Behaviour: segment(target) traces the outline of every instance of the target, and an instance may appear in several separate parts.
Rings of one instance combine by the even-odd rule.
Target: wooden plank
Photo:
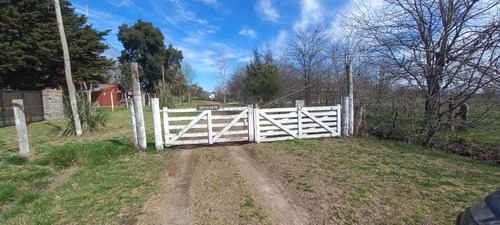
[[[174,137],[169,141],[173,142],[175,141],[180,137],[195,124],[203,117],[207,114],[208,111],[203,111],[196,119],[192,121],[186,126]]]
[[[268,113],[277,112],[296,112],[296,108],[270,108],[268,109],[259,109],[260,112]]]
[[[304,139],[305,138],[322,138],[331,137],[331,134],[329,133],[327,134],[311,134],[305,135]]]
[[[310,111],[331,111],[336,109],[340,106],[337,105],[335,106],[328,106],[312,107],[304,107],[303,110],[305,110],[309,112]]]
[[[303,110],[302,112],[317,123],[332,133],[332,136],[337,134],[336,131],[325,124],[320,120],[308,112],[309,111]]]
[[[182,138],[195,137],[209,137],[209,132],[197,132],[195,133],[184,133],[182,136]],[[247,134],[248,131],[246,130],[239,130],[237,131],[228,131],[224,134],[227,136],[228,135],[234,135]],[[177,134],[170,134],[169,137],[173,137]],[[213,142],[212,143],[213,145]]]
[[[342,121],[341,118],[341,109],[340,105],[336,105],[338,106],[336,109],[337,117],[337,121]],[[337,135],[340,134],[341,134],[341,123],[339,123],[339,125],[337,127]]]
[[[303,123],[302,126],[303,129],[308,128],[314,128],[321,127],[319,124],[315,123]],[[261,126],[260,129],[261,131],[272,130],[280,130],[280,128],[276,126],[272,125],[273,126]],[[297,125],[295,124],[291,124],[287,125],[282,125],[285,126],[286,128],[293,129],[297,129]],[[337,126],[337,122],[325,122],[326,125],[331,126]]]
[[[195,116],[179,116],[175,117],[175,116],[169,118],[169,121],[188,121],[198,118]],[[233,119],[237,117],[239,115],[212,115],[212,120],[222,120]],[[247,118],[247,116],[245,116],[241,118]],[[207,120],[204,118],[202,118],[202,120]]]
[[[163,107],[163,111],[162,109],[163,114],[163,118],[164,134],[165,143],[164,144],[166,148],[168,146],[169,138],[169,131],[170,133],[168,118],[168,109],[167,107]]]
[[[295,112],[291,113],[281,114],[267,114],[270,116],[275,119],[284,118],[297,118],[297,113]],[[335,116],[338,114],[335,112],[328,111],[330,112],[315,112],[317,113],[312,112],[310,113],[316,116]]]
[[[296,134],[289,129],[283,126],[283,125],[272,118],[271,118],[264,112],[260,112],[260,115],[275,125],[279,127],[283,130],[285,131],[295,138],[298,138],[297,134]]]
[[[316,128],[312,129],[305,129],[302,131],[303,135],[303,137],[307,136],[307,134],[314,133],[328,133],[328,135],[331,135],[329,131],[325,131],[325,129],[321,128],[320,129]],[[261,136],[274,136],[287,135],[289,134],[283,131],[268,131],[266,132],[261,132]],[[292,130],[295,131],[297,130]]]
[[[296,138],[289,136],[285,136],[287,137],[279,137],[267,138],[263,138],[262,137],[261,142],[268,142],[277,141],[292,140]]]
[[[299,121],[296,118],[294,119],[285,119],[275,120],[278,122],[282,124],[291,124],[291,123],[295,124]],[[337,117],[319,117],[318,119],[323,122],[331,121],[336,122]],[[304,123],[308,123],[315,122],[314,120],[307,118],[303,118],[302,121]],[[260,124],[263,125],[270,125],[273,123],[266,121],[261,121]]]
[[[200,144],[204,144],[208,143],[208,139],[202,139],[198,140],[188,140],[174,141],[169,144],[173,145],[183,145]]]
[[[212,120],[212,127],[215,128],[219,128],[224,127],[228,125],[228,123],[214,123]],[[170,125],[169,128],[169,130],[180,130],[186,126],[184,125]],[[205,124],[194,124],[192,128],[194,129],[207,128],[207,125]],[[233,127],[245,127],[244,123],[242,122],[238,122],[234,124]]]
[[[232,137],[230,138],[219,138],[217,142],[229,142],[244,141],[248,141],[248,137]]]
[[[172,113],[185,112],[200,112],[195,108],[187,108],[185,109],[168,109],[168,112]],[[220,108],[217,110],[212,110],[215,111],[220,111],[218,112],[225,111],[241,111],[247,108],[245,107],[228,107],[224,108]]]
[[[213,139],[214,144],[225,132],[226,132],[244,115],[248,113],[248,109],[246,108],[235,118],[225,127],[219,132],[217,134]]]

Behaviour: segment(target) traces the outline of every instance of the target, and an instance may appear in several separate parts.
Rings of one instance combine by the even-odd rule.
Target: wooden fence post
[[[153,120],[153,124],[155,140],[155,146],[157,150],[162,150],[163,148],[163,143],[161,125],[161,120],[159,104],[159,99],[157,98],[152,98],[151,101],[152,112]]]
[[[140,148],[145,149],[147,146],[146,134],[145,127],[143,109],[143,104],[141,92],[140,87],[140,82],[138,72],[138,66],[136,62],[132,62],[131,65],[131,74],[133,90],[133,98],[135,110],[137,129],[138,144]]]
[[[248,141],[251,142],[255,141],[255,137],[254,128],[255,124],[254,123],[254,109],[253,107],[249,105],[248,108]]]
[[[28,154],[30,152],[29,147],[28,133],[26,124],[26,120],[25,116],[23,99],[14,99],[12,100],[13,112],[14,110],[16,129],[18,138],[19,146],[19,154],[24,155],[24,154]]]
[[[164,146],[167,147],[168,147],[169,137],[170,133],[169,132],[169,125],[168,118],[169,120],[168,111],[168,107],[163,107],[162,112],[163,110],[163,117],[164,135]]]
[[[132,139],[134,147],[137,148],[139,147],[138,143],[137,130],[136,119],[134,106],[134,102],[132,100],[130,103],[129,101],[130,107],[129,106],[131,119],[132,129]]]
[[[296,106],[297,108],[297,118],[298,138],[301,139],[302,139],[303,134],[302,133],[302,105],[298,105]]]
[[[349,96],[348,98],[347,96],[343,98],[342,105],[342,114],[341,118],[342,120],[342,124],[341,129],[342,127],[342,136],[348,136],[349,134],[349,109],[350,111],[349,102]]]
[[[260,122],[259,116],[260,118],[259,112],[259,108],[257,107],[255,108],[254,109],[254,119],[253,117],[254,123],[254,129],[255,133],[254,138],[256,143],[260,143],[260,127],[259,120]]]
[[[336,115],[337,113],[337,134],[340,135],[342,134],[342,127],[341,123],[342,119],[341,113],[342,115],[341,109],[341,105],[339,104],[337,104]]]
[[[208,111],[207,114],[207,124],[208,140],[208,144],[213,144],[213,132],[212,119],[212,115],[211,111]]]

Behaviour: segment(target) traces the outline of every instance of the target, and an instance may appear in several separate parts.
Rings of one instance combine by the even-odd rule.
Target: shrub
[[[5,162],[3,163],[18,165],[23,165],[28,163],[28,159],[26,157],[17,155],[9,155],[11,156],[6,156],[3,161]]]
[[[100,130],[104,129],[107,124],[107,122],[110,114],[104,111],[93,108],[87,98],[83,95],[77,94],[76,98],[77,102],[78,111],[82,128],[82,132],[91,132]],[[76,131],[72,112],[71,105],[69,99],[65,97],[64,102],[64,113],[67,123],[65,127],[61,132],[61,134],[66,135],[73,135]]]

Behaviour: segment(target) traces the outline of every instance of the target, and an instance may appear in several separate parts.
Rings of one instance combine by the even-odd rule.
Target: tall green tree
[[[53,2],[45,0],[0,0],[0,52],[0,88],[9,86],[14,89],[35,90],[51,87],[64,86],[65,81],[62,49],[58,32]],[[76,14],[70,3],[65,0],[61,0],[61,8],[68,44],[74,79],[94,83],[107,81],[106,73],[112,65],[112,61],[101,54],[109,47],[101,42],[109,31],[97,31],[91,25],[87,25],[87,18]]]
[[[164,65],[167,71],[166,76],[171,79],[176,76],[183,57],[182,52],[169,45],[168,50],[164,43],[164,36],[160,29],[156,27],[154,27],[152,23],[139,20],[132,26],[124,24],[119,27],[118,38],[122,43],[124,48],[119,59],[125,71],[130,62],[137,62],[140,68],[140,77],[142,85],[150,92],[154,92],[154,84],[158,83],[162,78],[161,75],[161,66]]]
[[[251,98],[251,102],[257,102],[261,101],[266,102],[270,101],[273,97],[277,96],[281,91],[281,78],[277,66],[273,62],[272,54],[268,51],[263,57],[259,52],[256,46],[253,50],[253,60],[246,66],[246,70],[245,91]]]

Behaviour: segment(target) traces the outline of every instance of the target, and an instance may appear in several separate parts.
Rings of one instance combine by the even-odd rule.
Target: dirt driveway
[[[289,193],[276,181],[268,171],[261,166],[247,149],[240,145],[225,145],[221,146],[204,147],[188,149],[178,149],[171,158],[170,167],[164,173],[161,184],[161,192],[154,197],[148,200],[141,214],[137,216],[137,224],[312,224],[311,217],[292,200]]]

